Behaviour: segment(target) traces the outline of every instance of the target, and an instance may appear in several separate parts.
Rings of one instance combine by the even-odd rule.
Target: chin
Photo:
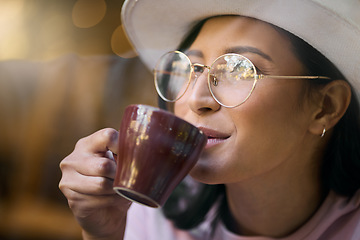
[[[198,165],[198,164],[191,170],[190,175],[191,177],[197,181],[202,183],[212,185],[217,184],[221,184],[220,180],[222,179],[220,178],[219,178],[217,173],[211,168],[204,166]]]

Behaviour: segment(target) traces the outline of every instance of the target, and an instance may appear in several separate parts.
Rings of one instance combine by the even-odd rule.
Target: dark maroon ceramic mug
[[[197,161],[202,150],[206,144],[207,138],[198,128],[169,112],[154,107],[143,105],[130,105],[125,110],[119,131],[119,143],[117,160],[117,169],[113,187],[116,192],[127,199],[152,207],[160,207],[164,204],[174,189],[190,171]]]

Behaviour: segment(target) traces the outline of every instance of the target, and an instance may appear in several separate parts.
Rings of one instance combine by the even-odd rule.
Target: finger
[[[74,210],[81,211],[87,210],[102,209],[111,206],[124,206],[128,205],[130,201],[127,200],[116,194],[114,195],[90,195],[77,192],[67,188],[65,196],[67,197],[69,206],[74,212]]]
[[[114,195],[116,194],[113,189],[113,180],[103,177],[92,177],[86,176],[79,174],[73,174],[73,176],[69,177],[65,175],[61,180],[59,184],[59,188],[64,194],[68,189],[72,191],[77,192],[82,194],[98,196],[105,195]]]
[[[95,157],[82,158],[78,160],[74,157],[70,155],[66,158],[60,163],[60,167],[62,172],[62,177],[60,181],[59,186],[61,190],[68,188],[81,193],[87,194],[100,195],[113,193],[112,189],[113,181],[115,176],[116,166],[115,162],[112,159]]]
[[[79,164],[75,169],[79,174],[87,176],[99,177],[103,177],[111,179],[111,180],[115,178],[116,170],[116,162],[112,159],[104,157],[91,157],[87,159],[85,159],[84,164]]]
[[[80,153],[74,152],[61,161],[60,168],[63,174],[75,174],[77,173],[81,175],[88,176],[94,176],[105,177],[110,179],[114,179],[116,171],[116,165],[115,161],[109,158],[103,157],[95,157],[89,154],[85,153]],[[72,175],[65,175],[68,176]]]
[[[81,149],[84,151],[95,153],[99,153],[105,156],[106,152],[109,150],[114,153],[116,154],[117,152],[118,138],[118,133],[119,132],[114,129],[110,128],[107,128],[100,130],[84,138],[80,139],[77,143],[75,147],[75,151],[77,149]]]

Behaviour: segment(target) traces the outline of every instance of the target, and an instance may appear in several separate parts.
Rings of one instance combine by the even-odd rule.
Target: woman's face
[[[200,159],[190,174],[200,181],[211,184],[240,182],[250,178],[259,177],[270,172],[275,172],[279,174],[286,169],[294,169],[308,151],[307,139],[309,135],[308,128],[311,116],[310,105],[303,102],[303,80],[291,80],[267,78],[259,80],[253,93],[245,103],[235,108],[225,108],[218,104],[212,97],[207,86],[207,69],[198,79],[195,85],[189,87],[184,96],[175,103],[175,114],[187,120],[202,129],[209,138],[208,143]],[[193,63],[197,62],[209,66],[220,55],[231,52],[235,49],[253,49],[249,51],[238,52],[250,59],[263,75],[303,75],[302,65],[292,52],[290,42],[270,25],[260,21],[243,17],[230,16],[213,18],[206,22],[195,41],[187,52]]]

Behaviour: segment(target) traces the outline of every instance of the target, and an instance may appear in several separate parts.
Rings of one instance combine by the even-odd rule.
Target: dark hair
[[[326,149],[323,162],[321,179],[323,186],[326,190],[332,190],[339,194],[351,197],[360,187],[360,120],[359,103],[355,93],[352,87],[352,95],[350,104],[345,114],[334,128],[333,133]],[[189,177],[179,185],[166,203],[163,208],[164,215],[174,223],[176,227],[183,229],[190,229],[195,227],[203,221],[211,208],[217,202],[219,202],[218,213],[218,218],[223,218],[226,212],[227,204],[224,185],[209,185],[196,182]],[[306,75],[323,76],[327,76],[331,79],[336,80],[340,79],[348,82],[341,72],[323,55],[303,40],[284,30],[274,26],[279,32],[289,38],[292,44],[294,53],[305,67]],[[179,50],[183,51],[189,48],[197,36],[206,20],[198,23],[180,45]],[[309,80],[305,85],[309,92],[333,80]],[[160,100],[158,104],[162,107],[168,108],[167,104]]]

